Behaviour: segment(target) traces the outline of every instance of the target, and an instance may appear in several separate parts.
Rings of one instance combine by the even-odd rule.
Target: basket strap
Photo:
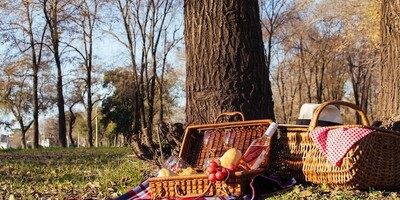
[[[245,117],[244,117],[243,113],[239,112],[226,112],[224,113],[223,113],[219,115],[215,118],[214,123],[217,123],[220,118],[226,116],[232,116],[239,115],[242,119],[242,121],[245,121]]]
[[[310,131],[314,130],[317,126],[317,123],[319,116],[323,109],[329,105],[340,105],[349,107],[357,111],[357,112],[361,118],[361,121],[362,125],[367,126],[369,126],[369,122],[363,110],[359,107],[354,104],[348,102],[342,101],[329,101],[322,104],[314,111],[313,116],[310,123],[309,128]]]
[[[175,196],[178,198],[194,198],[199,197],[206,196],[207,192],[208,194],[212,186],[214,186],[214,183],[209,183],[209,184],[204,192],[199,194],[189,194],[185,195],[180,193],[182,193],[180,189],[179,188],[179,184],[176,184],[175,187]]]

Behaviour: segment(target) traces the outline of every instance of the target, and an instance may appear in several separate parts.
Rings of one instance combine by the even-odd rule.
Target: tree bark
[[[382,39],[380,77],[380,85],[378,105],[377,106],[380,119],[386,119],[400,114],[400,65],[400,1],[398,0],[383,0],[381,10],[381,35]]]
[[[248,120],[266,118],[274,119],[272,93],[269,78],[269,72],[265,64],[258,3],[257,1],[226,0],[215,1],[207,0],[200,1],[192,0],[185,0],[184,5],[185,26],[186,64],[186,93],[187,97],[186,108],[186,123],[190,124],[209,123],[222,112],[239,111],[243,113]]]

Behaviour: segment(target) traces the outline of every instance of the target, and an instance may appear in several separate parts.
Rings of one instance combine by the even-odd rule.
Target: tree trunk
[[[33,68],[33,105],[34,103],[33,116],[34,125],[33,128],[33,148],[38,148],[39,146],[39,114],[38,93],[38,71],[39,67],[35,64]]]
[[[74,140],[72,136],[73,128],[76,120],[76,116],[75,115],[72,111],[72,109],[70,109],[70,112],[71,116],[70,114],[69,129],[68,135],[70,142],[70,143],[72,147],[76,147],[75,141]]]
[[[201,1],[193,0],[186,0],[184,4],[186,53],[187,57],[186,70],[187,75],[186,84],[186,93],[187,97],[186,108],[186,122],[190,124],[209,123],[222,112],[239,111],[243,113],[247,119],[254,119],[269,118],[274,119],[272,93],[269,78],[269,71],[265,68],[264,49],[262,40],[258,1],[229,0],[217,1],[205,0]]]
[[[27,149],[26,137],[26,133],[22,131],[21,132],[21,148],[23,149]]]
[[[64,106],[65,105],[64,101],[63,90],[62,77],[61,66],[60,57],[59,59],[58,44],[56,50],[58,51],[55,51],[57,67],[57,72],[58,70],[57,77],[57,104],[59,116],[58,115],[59,131],[59,143],[60,141],[62,147],[67,147],[66,132],[66,122]]]
[[[59,137],[59,141],[62,147],[67,147],[66,130],[66,120],[64,107],[65,101],[64,103],[63,88],[63,83],[61,61],[59,47],[60,42],[59,33],[58,22],[59,24],[58,17],[58,1],[56,0],[50,2],[49,9],[47,6],[48,0],[43,0],[43,10],[45,15],[46,21],[49,27],[51,35],[51,40],[52,50],[56,64],[57,70],[57,104],[59,116],[58,117],[58,121],[59,131],[58,135]]]
[[[26,15],[28,22],[29,26],[28,29],[28,33],[30,41],[29,45],[31,49],[32,68],[33,74],[32,73],[33,79],[33,118],[34,122],[33,133],[33,148],[38,148],[39,146],[39,109],[38,88],[38,75],[39,69],[41,62],[41,54],[43,45],[44,35],[46,27],[44,27],[43,33],[42,35],[40,44],[38,50],[39,50],[38,57],[36,54],[36,43],[34,38],[33,27],[33,21],[32,14],[30,8],[31,5],[29,3],[25,4],[24,5],[26,9]]]
[[[382,43],[380,77],[379,101],[377,106],[379,113],[379,118],[384,119],[392,117],[400,114],[400,75],[400,13],[400,0],[383,0],[381,9],[381,31]]]
[[[89,67],[87,67],[87,89],[88,90],[87,95],[87,112],[87,121],[88,135],[88,139],[90,147],[93,147],[93,130],[92,121],[93,123],[92,116],[93,109],[92,96],[92,90],[91,83],[92,85],[91,76],[91,66]],[[96,110],[96,114],[95,112],[96,119],[97,121],[97,114],[98,116],[97,109]]]

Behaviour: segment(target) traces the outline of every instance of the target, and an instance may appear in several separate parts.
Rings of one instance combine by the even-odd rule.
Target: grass
[[[100,199],[112,198],[121,195],[140,182],[145,179],[156,170],[156,166],[142,161],[135,160],[128,156],[131,152],[130,148],[121,147],[116,148],[94,148],[64,149],[58,148],[31,150],[4,150],[0,151],[0,199],[36,199],[40,198],[47,199],[66,199],[70,198],[83,199],[87,198]]]
[[[129,147],[119,147],[117,148],[81,148],[71,149],[57,148],[21,150],[0,150],[0,200],[7,199],[111,199],[124,193],[154,173],[158,168],[151,163],[140,161],[129,155],[132,153]],[[398,191],[376,191],[372,189],[370,191],[344,190],[331,189],[323,185],[304,185],[298,184],[292,189],[287,191],[270,194],[261,198],[266,200],[285,199],[292,199],[296,200],[311,199],[330,199],[341,200],[376,199],[395,200],[400,199]]]

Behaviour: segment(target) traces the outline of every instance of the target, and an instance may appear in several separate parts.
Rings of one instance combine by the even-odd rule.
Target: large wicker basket
[[[233,132],[235,140],[232,145],[244,153],[253,140],[262,136],[265,131],[271,123],[270,119],[245,121],[244,116],[240,113],[224,113],[216,118],[215,123],[221,116],[238,114],[242,116],[243,121],[197,125],[187,127],[180,152],[179,156],[188,162],[191,166],[201,169],[206,158],[220,158],[226,150],[223,145],[223,137],[225,130],[229,130]],[[246,171],[238,171],[230,175],[226,181],[218,181],[214,183],[209,182],[207,175],[203,174],[180,176],[161,178],[157,177],[149,179],[149,183],[151,194],[153,198],[164,198],[168,197],[175,198],[196,197],[205,196],[228,195],[241,195],[247,193],[251,193],[250,182],[253,177],[260,174],[263,174],[268,163],[267,159],[261,169]],[[205,146],[203,142],[203,136],[206,131],[210,136],[211,141]],[[208,156],[206,152],[212,148],[212,154]]]
[[[296,178],[297,181],[303,182],[305,181],[305,177],[303,172],[304,154],[309,151],[314,144],[312,140],[308,135],[308,126],[302,125],[283,124],[279,124],[277,132],[274,136],[272,146],[271,154],[270,171],[274,174],[280,177],[285,178]]]
[[[351,103],[340,101],[331,101],[323,104],[315,111],[307,131],[303,126],[301,131],[296,132],[288,131],[284,132],[275,147],[283,146],[283,150],[279,151],[281,158],[277,155],[273,155],[275,170],[277,166],[279,166],[278,162],[283,161],[283,166],[286,167],[287,174],[309,182],[321,184],[323,183],[333,187],[352,189],[366,189],[370,188],[383,189],[400,189],[400,133],[393,131],[371,127],[365,114],[360,108]],[[349,125],[333,126],[330,128],[348,127],[346,128],[357,127],[368,128],[374,131],[355,144],[348,152],[343,159],[341,166],[337,167],[333,165],[325,158],[316,145],[308,135],[309,131],[314,130],[317,126],[317,120],[322,110],[329,105],[340,105],[349,107],[357,111],[362,121],[362,125]],[[281,171],[277,170],[277,174],[286,175]],[[292,127],[286,130],[292,129]]]

